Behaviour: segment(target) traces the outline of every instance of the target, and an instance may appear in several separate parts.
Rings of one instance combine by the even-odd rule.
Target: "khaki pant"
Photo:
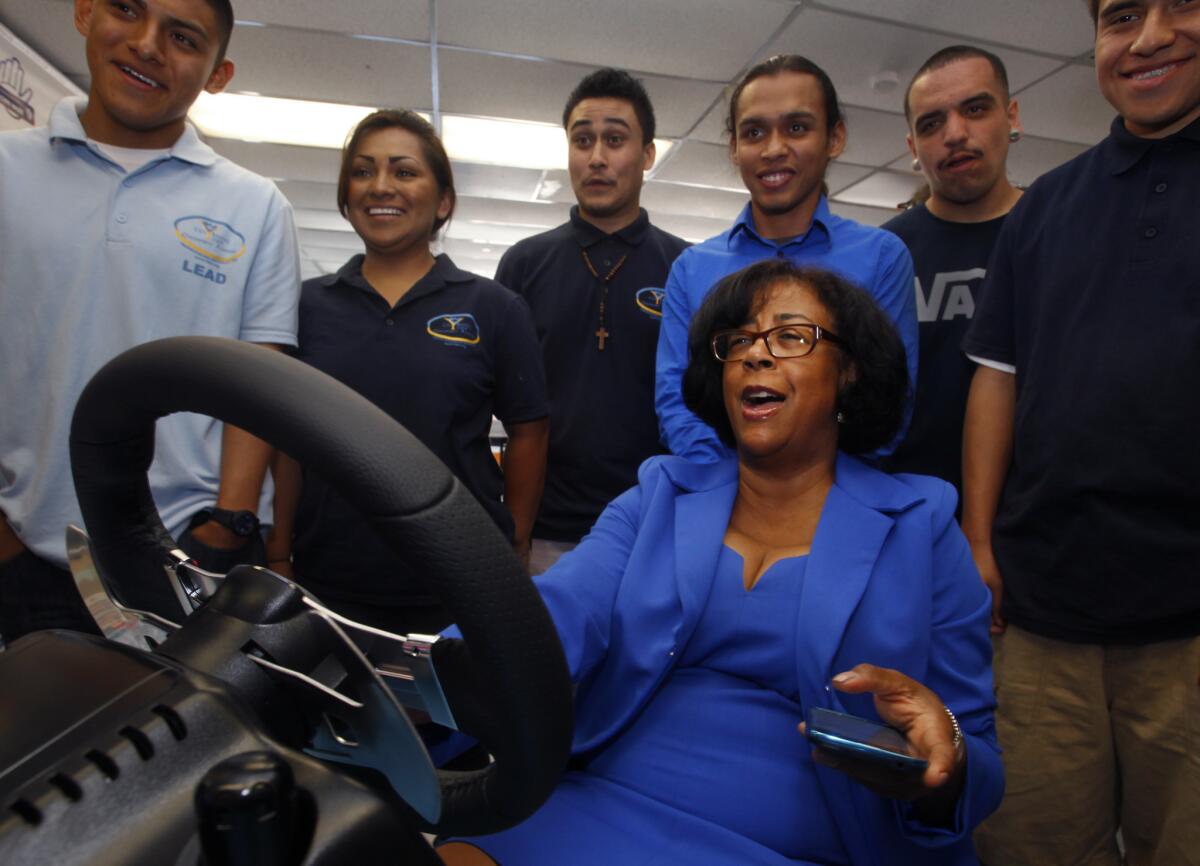
[[[542,539],[534,538],[531,545],[530,568],[530,575],[539,575],[547,570],[563,555],[576,547],[578,543],[553,541]]]
[[[997,728],[1006,770],[1006,794],[999,810],[977,830],[975,839],[980,859],[988,866],[1186,866],[1200,862],[1200,638],[1138,645],[1075,644],[1046,639],[1011,626],[995,640],[994,666],[998,703]],[[1121,858],[1116,839],[1120,828],[1126,859]]]

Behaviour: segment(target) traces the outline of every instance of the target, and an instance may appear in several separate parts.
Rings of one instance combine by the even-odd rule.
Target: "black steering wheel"
[[[162,569],[176,543],[164,528],[151,495],[147,473],[153,454],[155,421],[176,411],[198,412],[234,424],[271,443],[319,474],[352,503],[390,546],[407,559],[453,616],[466,641],[445,656],[458,664],[467,659],[471,693],[464,715],[486,716],[487,744],[496,761],[482,771],[440,774],[443,814],[434,830],[457,833],[492,832],[525,819],[546,799],[565,767],[572,736],[572,695],[565,657],[547,609],[505,538],[471,494],[422,443],[376,406],[328,376],[284,354],[237,341],[203,337],[178,337],[147,343],[123,353],[98,372],[81,395],[72,424],[70,450],[76,490],[97,565],[114,582],[124,605],[178,621],[182,609]],[[456,693],[446,688],[453,708]]]

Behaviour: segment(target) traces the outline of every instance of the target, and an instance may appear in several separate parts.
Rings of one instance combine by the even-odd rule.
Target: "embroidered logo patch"
[[[636,293],[636,300],[638,308],[649,315],[660,319],[662,315],[662,304],[665,293],[664,289],[656,288],[643,288]]]
[[[481,338],[479,327],[473,315],[466,313],[453,313],[436,316],[427,322],[427,333],[438,340],[458,344],[474,345],[479,343]]]
[[[186,216],[175,221],[175,230],[177,238],[185,247],[209,260],[221,263],[231,262],[241,257],[246,251],[245,237],[231,226],[225,223],[202,216]]]

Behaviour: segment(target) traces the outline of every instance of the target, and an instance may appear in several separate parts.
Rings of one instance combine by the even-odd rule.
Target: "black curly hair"
[[[853,454],[868,454],[892,441],[902,425],[910,389],[905,348],[894,325],[867,292],[838,275],[820,268],[798,266],[785,259],[774,258],[754,264],[722,279],[709,294],[691,321],[688,343],[689,361],[682,381],[685,405],[716,430],[725,445],[737,447],[725,406],[723,387],[723,363],[715,358],[710,347],[711,335],[721,329],[742,328],[765,299],[768,289],[780,283],[797,283],[812,289],[833,318],[829,328],[840,337],[840,368],[854,367],[854,374],[840,390],[836,406],[845,419],[839,426],[838,449]]]
[[[654,139],[656,132],[656,123],[654,111],[650,98],[641,80],[634,77],[624,70],[606,67],[594,71],[583,78],[569,96],[563,110],[562,123],[564,130],[568,129],[571,115],[580,102],[586,99],[611,98],[624,100],[630,103],[641,128],[643,147],[648,146]]]

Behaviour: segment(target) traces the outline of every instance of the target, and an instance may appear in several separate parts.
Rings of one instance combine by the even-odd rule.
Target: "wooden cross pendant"
[[[595,333],[598,339],[598,347],[600,351],[603,351],[605,347],[605,341],[609,334],[606,328],[605,329],[602,324]]]

